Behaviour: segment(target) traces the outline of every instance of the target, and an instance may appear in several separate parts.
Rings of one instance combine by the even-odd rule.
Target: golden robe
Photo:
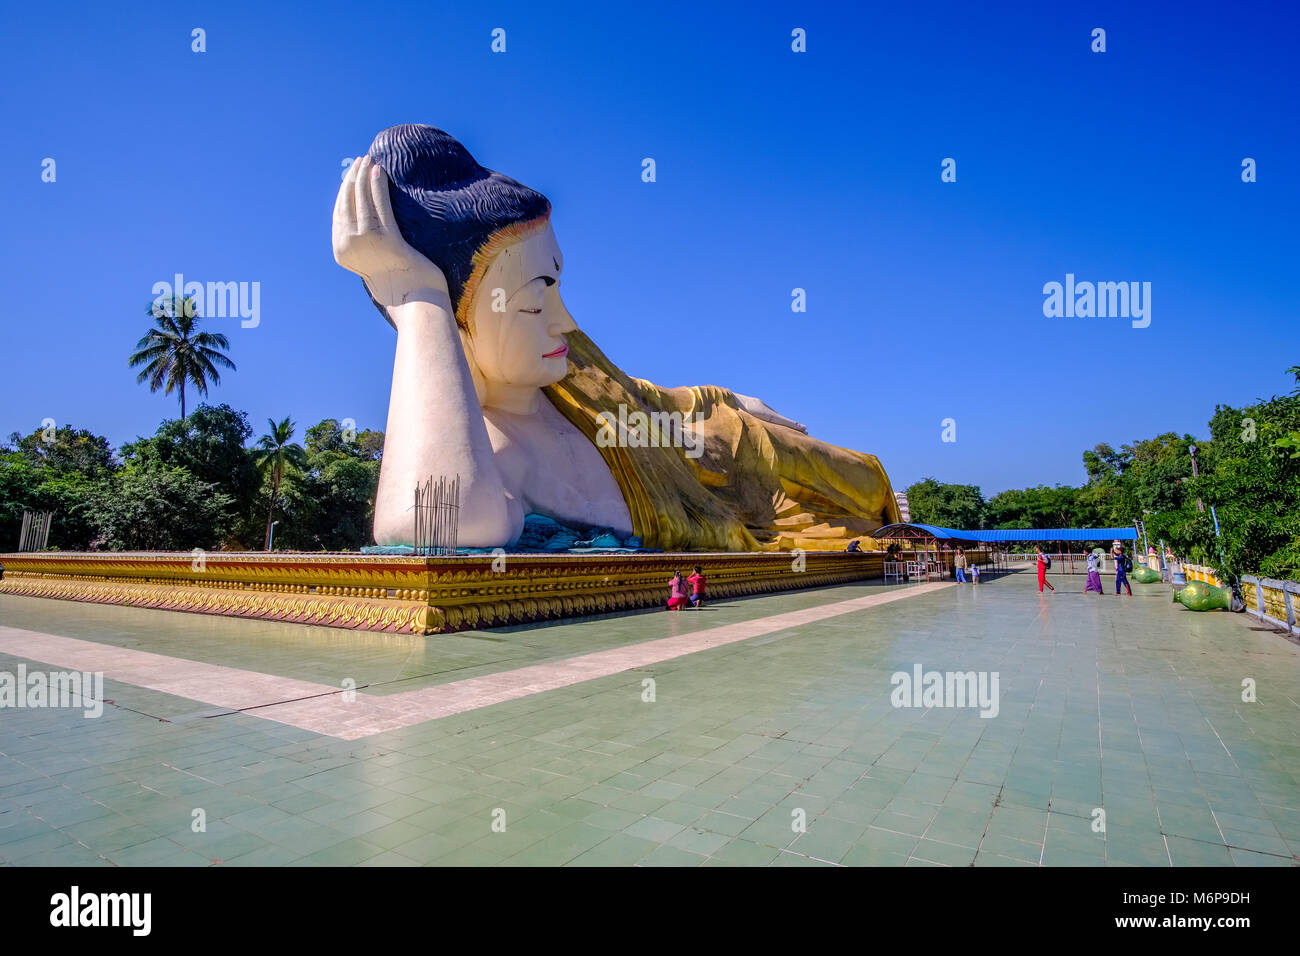
[[[849,540],[901,519],[889,479],[876,457],[824,443],[794,428],[768,422],[743,409],[732,391],[714,386],[663,388],[622,373],[581,330],[567,333],[570,369],[565,378],[544,390],[554,405],[596,445],[610,468],[630,510],[634,531],[647,547],[681,551],[745,551],[790,549],[843,550]],[[703,422],[694,429],[695,439],[704,443],[701,456],[688,458],[680,447],[600,447],[601,411],[617,418],[620,403],[630,412],[676,412],[688,417],[703,414]]]

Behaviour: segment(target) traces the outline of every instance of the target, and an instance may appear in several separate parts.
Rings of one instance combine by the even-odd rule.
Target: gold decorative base
[[[833,585],[883,576],[882,553],[788,553],[480,555],[448,557],[287,553],[122,553],[114,554],[39,552],[0,555],[0,593],[388,632],[427,634],[665,606],[671,573],[700,564],[708,581],[706,600]]]

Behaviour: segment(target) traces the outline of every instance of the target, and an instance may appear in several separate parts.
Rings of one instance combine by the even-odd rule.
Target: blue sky
[[[0,237],[7,300],[0,339],[0,432],[31,431],[46,417],[125,441],[152,432],[177,404],[136,384],[125,358],[146,327],[152,284],[172,278],[261,283],[261,325],[214,318],[206,327],[228,333],[237,367],[208,398],[246,410],[261,433],[267,417],[290,415],[303,427],[328,416],[384,428],[395,336],[330,252],[329,220],[343,159],[364,152],[377,130],[401,122],[428,122],[457,136],[480,161],[548,195],[565,260],[564,298],[576,320],[626,372],[664,385],[719,384],[759,397],[830,442],[878,454],[897,488],[925,476],[1000,489],[1083,480],[1081,451],[1174,430],[1203,435],[1216,402],[1239,404],[1291,389],[1284,369],[1299,362],[1296,12],[1289,5],[931,4],[885,9],[782,3],[632,5],[391,3],[380,7],[331,3],[7,6],[0,36],[7,226]],[[1081,280],[1151,282],[1152,321],[1044,318],[1042,286],[1069,273]],[[1258,183],[1241,182],[1242,158],[1258,161]],[[792,28],[806,29],[808,53],[790,51]],[[939,181],[944,157],[957,159],[957,182]],[[1105,54],[1090,52],[1092,28],[1107,30]],[[642,158],[656,159],[658,182],[641,182]],[[207,53],[191,53],[192,28],[206,30]],[[794,287],[807,290],[807,313],[790,311]],[[941,442],[942,419],[956,419],[957,442]],[[495,27],[506,29],[506,53],[490,52]],[[41,182],[43,158],[56,159],[57,181]]]

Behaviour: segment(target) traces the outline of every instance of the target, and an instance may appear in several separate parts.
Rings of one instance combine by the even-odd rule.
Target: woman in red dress
[[[668,603],[668,609],[672,610],[679,609],[685,605],[687,601],[684,591],[684,582],[680,571],[674,573],[674,577],[670,580],[670,597]]]
[[[1040,594],[1045,586],[1051,591],[1055,590],[1053,585],[1046,581],[1046,572],[1049,560],[1040,548],[1036,547],[1037,559],[1037,567],[1039,587]]]

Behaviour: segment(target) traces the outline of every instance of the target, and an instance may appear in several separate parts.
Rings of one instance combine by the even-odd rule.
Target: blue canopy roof
[[[1135,528],[1069,529],[1015,529],[961,530],[916,523],[897,523],[885,526],[871,533],[873,538],[933,538],[939,540],[948,540],[982,542],[1065,541],[1133,540],[1139,537]]]

